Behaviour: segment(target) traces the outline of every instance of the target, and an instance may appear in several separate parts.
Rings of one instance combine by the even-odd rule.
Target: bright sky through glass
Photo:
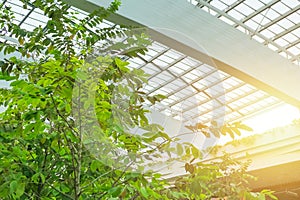
[[[276,127],[284,126],[290,124],[295,119],[296,119],[300,118],[300,110],[292,106],[285,104],[283,105],[282,105],[266,111],[255,116],[255,117],[244,120],[244,123],[248,125],[253,128],[255,133],[261,133],[273,128]]]
[[[290,105],[286,104],[282,104],[271,109],[269,109],[246,119],[242,121],[242,122],[250,127],[254,130],[253,132],[243,131],[241,136],[236,139],[242,138],[256,134],[260,134],[271,130],[278,127],[282,127],[290,124],[296,119],[300,119],[300,110]],[[217,143],[221,145],[231,141],[232,139],[228,136],[224,137],[222,137]]]

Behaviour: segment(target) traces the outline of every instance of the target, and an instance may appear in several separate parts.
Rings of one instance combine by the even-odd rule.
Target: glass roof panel
[[[244,4],[239,4],[235,9],[241,13],[242,13],[247,16],[248,15],[249,15],[254,12],[254,9],[248,6],[247,4],[243,3]]]
[[[262,7],[263,5],[264,7],[264,4],[258,0],[246,0],[244,3],[246,4],[254,10],[256,10]]]
[[[195,0],[193,1],[189,0],[187,1],[197,6],[201,9],[222,20],[244,33],[249,34],[254,39],[270,48],[272,50],[278,53],[288,59],[293,63],[300,66],[300,55],[295,47],[300,41],[300,34],[298,30],[300,23],[300,1],[296,0],[278,0],[274,1],[268,0],[259,0],[231,1],[228,4],[226,0],[214,1]],[[297,29],[297,33],[291,33]],[[213,10],[214,14],[211,14]]]
[[[288,11],[290,10],[290,8],[286,6],[286,5],[281,2],[279,2],[277,3],[271,7],[271,8],[275,10],[281,14],[283,14]]]
[[[197,122],[208,123],[213,117],[220,118],[224,118],[229,121],[238,120],[246,116],[268,108],[276,104],[282,103],[282,101],[265,93],[233,76],[218,70],[213,66],[208,65],[185,55],[158,42],[153,41],[145,55],[140,55],[136,58],[128,59],[130,68],[140,68],[150,75],[149,84],[143,87],[143,91],[150,95],[157,94],[164,94],[167,98],[160,103],[152,106],[152,108],[179,119],[183,119],[185,123]],[[276,2],[268,0],[247,0],[243,1],[231,0],[214,0],[210,1],[198,0],[190,0],[190,2],[214,16],[219,18],[239,30],[250,35],[255,39],[294,62],[299,64],[300,48],[300,14],[299,7],[300,3],[296,0],[283,0]],[[20,6],[20,1],[8,0],[5,4],[11,6],[16,15],[16,21],[24,28],[32,30],[36,26],[44,26],[47,19],[40,10],[29,8],[25,10]],[[86,16],[86,12],[73,8],[69,8],[80,13],[78,16],[82,18]],[[114,25],[106,20],[100,27],[108,27]]]

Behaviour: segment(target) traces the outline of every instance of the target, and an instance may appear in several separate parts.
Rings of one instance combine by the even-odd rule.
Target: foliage
[[[13,14],[8,7],[2,7],[0,13],[0,28],[13,38],[17,39],[18,43],[4,42],[0,43],[0,49],[8,56],[1,64],[0,79],[10,81],[10,88],[1,90],[0,104],[6,107],[6,111],[0,114],[0,199],[7,199],[165,199],[205,199],[215,196],[240,196],[240,192],[245,192],[248,188],[235,185],[237,191],[227,192],[233,184],[239,183],[240,179],[244,180],[245,166],[241,165],[237,174],[233,171],[229,174],[225,173],[232,164],[240,165],[227,158],[221,163],[212,165],[192,164],[194,160],[201,158],[201,153],[196,147],[187,143],[181,144],[176,137],[170,139],[161,126],[149,123],[146,117],[147,110],[142,106],[146,103],[155,103],[163,98],[163,95],[147,96],[141,89],[147,82],[147,75],[141,70],[130,70],[124,58],[133,57],[139,54],[144,54],[150,42],[144,33],[138,32],[134,34],[121,26],[114,26],[110,28],[99,28],[99,24],[112,12],[117,10],[120,2],[116,0],[106,9],[102,7],[82,19],[76,11],[70,10],[70,6],[62,1],[44,0],[22,0],[24,9],[34,7],[42,10],[49,19],[44,27],[38,27],[31,31],[26,30],[15,24]],[[171,161],[175,159],[189,161],[185,168],[191,175],[177,180],[175,189],[157,173],[142,169],[149,163],[160,159],[165,153]],[[131,134],[131,130],[137,126],[143,129],[143,134]],[[126,41],[111,43],[116,37],[123,37]],[[219,191],[217,188],[230,182],[225,191]],[[20,58],[9,56],[11,52],[20,53]],[[204,169],[207,173],[204,178],[201,174]],[[200,183],[202,190],[195,191]]]
[[[241,122],[235,122],[231,124],[228,124],[220,125],[215,121],[211,121],[210,126],[200,123],[196,123],[195,125],[189,125],[185,126],[185,127],[194,132],[199,132],[203,133],[206,137],[211,137],[211,135],[212,135],[217,138],[220,138],[222,135],[225,136],[228,134],[233,140],[235,137],[235,136],[239,136],[241,135],[241,131],[239,130],[252,131],[254,130],[250,127],[249,127]]]
[[[220,199],[228,199],[232,200],[247,199],[265,199],[265,195],[270,197],[276,199],[276,198],[271,191],[267,190],[262,191],[262,193],[256,193],[250,192],[249,181],[255,178],[248,174],[247,173],[247,169],[251,161],[243,162],[239,161],[230,157],[228,154],[224,154],[219,161],[215,161],[210,163],[186,163],[185,170],[190,174],[184,177],[180,177],[175,180],[175,185],[174,190],[180,192],[184,191],[188,193],[190,197],[197,199],[211,199],[215,198]]]

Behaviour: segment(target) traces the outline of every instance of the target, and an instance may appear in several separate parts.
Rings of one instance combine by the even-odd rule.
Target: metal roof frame
[[[261,77],[255,78],[245,70],[235,66],[227,61],[221,60],[218,54],[212,55],[194,46],[190,46],[187,41],[179,41],[177,37],[168,33],[168,31],[162,30],[149,29],[149,33],[153,39],[153,44],[149,46],[149,52],[151,49],[153,56],[149,53],[133,59],[129,59],[131,68],[149,69],[150,73],[149,82],[151,88],[145,87],[144,90],[149,95],[162,92],[166,94],[167,99],[163,101],[161,106],[157,105],[152,107],[172,117],[179,119],[181,116],[184,123],[198,122],[207,123],[213,119],[219,119],[224,118],[229,122],[242,119],[252,114],[279,104],[283,104],[283,100],[296,106],[300,106],[300,95],[291,93],[294,91],[287,91],[283,90],[286,86],[277,88],[274,85],[270,86],[270,80],[260,80]],[[274,22],[270,23],[258,30],[253,30],[245,25],[246,22],[265,10],[279,2],[279,0],[271,1],[260,8],[257,12],[252,14],[240,21],[229,15],[228,12],[234,9],[246,1],[237,1],[223,10],[214,7],[211,3],[215,1],[209,1],[197,0],[198,11],[187,2],[181,0],[176,2],[184,5],[184,9],[194,9],[191,11],[211,20],[215,23],[220,24],[218,18],[224,16],[233,21],[235,25],[227,29],[231,31],[240,26],[253,35],[257,35],[265,40],[265,43],[269,43],[276,47],[278,47],[279,51],[286,52],[285,49],[260,33],[262,31],[275,24],[283,18],[295,13],[299,9],[299,5],[295,8],[290,10],[283,15],[276,18]],[[18,1],[6,0],[2,0],[3,4],[15,6],[16,12],[19,16],[16,20],[20,26],[31,28],[26,24],[28,19],[37,21],[37,26],[44,23],[41,19],[35,18],[34,14],[41,14],[41,12],[34,8],[29,9],[25,14],[17,13],[18,7]],[[73,1],[65,0],[73,6],[71,9],[79,10],[83,15],[96,9],[97,5],[84,0]],[[134,21],[120,14],[112,15],[111,20],[115,23],[141,25],[140,21]],[[216,16],[211,16],[202,11],[206,7],[218,13]],[[298,28],[299,24],[277,35],[278,38],[285,34]],[[159,10],[164,8],[158,8],[160,1],[156,0],[149,5]],[[245,104],[240,100],[251,96]],[[134,2],[139,6],[150,1],[142,2]],[[124,0],[125,8],[127,3],[132,4],[128,0]],[[300,41],[297,40],[289,45],[295,45]],[[295,82],[297,77],[295,76],[290,79]],[[190,106],[181,105],[185,103],[190,103]],[[268,54],[277,59],[279,59],[273,54]],[[182,72],[175,72],[175,67]],[[178,54],[172,58],[169,56],[173,54]],[[251,45],[258,46],[250,41]],[[291,61],[298,58],[292,57]],[[196,99],[201,96],[202,100]],[[247,111],[241,112],[242,108]],[[163,5],[167,2],[171,0],[166,0]],[[201,88],[196,87],[202,84]],[[164,57],[163,61],[159,57]],[[170,100],[172,97],[177,98]],[[186,62],[190,62],[188,66]],[[190,99],[195,102],[188,101]]]

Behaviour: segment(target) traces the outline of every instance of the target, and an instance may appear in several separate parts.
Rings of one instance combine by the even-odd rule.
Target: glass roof
[[[263,44],[300,67],[300,0],[187,0],[189,2],[223,21],[239,30],[255,40]]]
[[[152,108],[176,119],[181,120],[187,124],[193,124],[197,122],[207,123],[213,119],[230,122],[235,121],[254,114],[264,109],[267,109],[277,105],[283,104],[283,101],[264,92],[244,82],[239,79],[217,69],[213,66],[208,65],[185,55],[160,43],[154,41],[145,55],[140,55],[136,58],[130,59],[130,68],[140,68],[150,75],[148,84],[143,89],[148,95],[162,94],[168,97],[157,105],[152,106]],[[271,1],[265,0],[241,0],[237,1],[229,0],[191,0],[190,2],[244,32],[254,39],[264,44],[288,59],[292,62],[299,65],[300,47],[300,3],[296,0],[275,0]],[[31,30],[39,26],[45,26],[46,17],[41,10],[33,8],[23,9],[19,0],[0,0],[0,2],[12,8],[16,16],[15,21],[23,28]],[[70,9],[79,11],[83,17],[87,14],[85,12],[71,7]],[[105,22],[102,26],[111,26],[111,22]],[[6,39],[0,37],[0,43]]]
[[[167,98],[157,105],[153,105],[153,109],[160,111],[167,115],[183,121],[188,124],[193,124],[199,122],[206,123],[212,120],[224,120],[228,122],[238,120],[263,109],[283,103],[282,101],[226,73],[216,69],[214,66],[210,66],[163,45],[157,42],[152,42],[154,43],[148,47],[149,51],[145,55],[141,55],[137,58],[129,59],[131,68],[139,68],[150,74],[149,85],[144,87],[144,92],[151,95],[156,94],[164,94]]]

